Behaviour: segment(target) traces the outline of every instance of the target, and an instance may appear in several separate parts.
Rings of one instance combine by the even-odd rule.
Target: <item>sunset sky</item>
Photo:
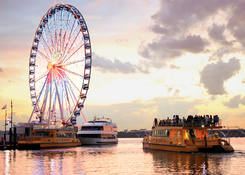
[[[10,99],[14,102],[15,122],[26,122],[32,111],[31,101],[29,92],[28,71],[30,49],[36,28],[41,18],[45,14],[49,7],[57,3],[68,3],[78,8],[86,20],[91,37],[93,56],[91,83],[83,113],[89,121],[95,116],[101,116],[110,117],[118,126],[119,130],[132,129],[150,128],[154,117],[163,118],[177,114],[184,116],[191,114],[219,114],[225,126],[245,128],[245,61],[244,57],[245,37],[245,1],[241,0],[148,0],[88,0],[54,1],[32,0],[0,0],[0,108],[7,103],[10,112]],[[0,129],[3,123],[4,111],[0,110]]]

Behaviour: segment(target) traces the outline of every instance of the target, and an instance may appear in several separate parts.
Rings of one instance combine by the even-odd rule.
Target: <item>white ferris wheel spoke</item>
[[[28,121],[28,124],[30,122],[32,118],[34,113],[36,110],[38,106],[38,104],[42,95],[44,88],[47,84],[47,77],[44,83],[40,92],[39,93],[38,98],[34,107],[31,115]]]
[[[47,22],[47,30],[49,34],[49,39],[51,42],[52,50],[53,48],[53,39],[51,33],[49,24],[48,23],[50,22]],[[46,30],[46,29],[45,28],[45,30]],[[47,36],[46,35],[46,37],[47,37]]]
[[[66,66],[79,63],[84,61],[84,59],[80,59],[82,60],[78,60],[72,61],[64,64],[60,64]]]
[[[50,90],[49,99],[50,97],[49,101],[49,105],[48,118],[48,126],[50,122],[51,113],[51,109],[52,97],[52,90],[53,78],[53,74],[51,70],[50,79],[51,79],[50,84]]]
[[[40,110],[41,114],[41,118],[43,119],[45,114],[46,109],[44,108],[46,108],[46,104],[48,95],[49,88],[50,88],[48,83],[47,82],[46,91],[45,89],[45,94],[42,105]]]
[[[61,100],[60,97],[57,85],[57,81],[55,78],[55,86],[58,99],[60,111],[61,113],[61,120],[65,119],[64,118],[63,112],[63,108],[61,104]]]
[[[69,81],[67,81],[69,86],[69,90],[72,95],[70,96],[73,97],[72,100],[73,98],[73,102],[76,106],[77,101],[78,101],[71,87],[71,83],[70,85]]]
[[[36,82],[37,82],[45,77],[47,77],[49,72],[50,71],[46,71],[45,73],[38,77],[35,81]]]
[[[70,76],[66,76],[69,81],[68,82],[70,86],[69,80],[70,81],[77,91],[80,92],[80,90],[76,85],[69,77]]]
[[[51,61],[50,58],[43,53],[39,50],[37,52],[44,58],[45,58],[46,61],[50,62]]]
[[[67,61],[80,49],[82,48],[82,46],[86,43],[82,43],[71,55],[67,58],[65,57],[68,55],[65,56],[63,60],[65,60],[63,62],[65,63]]]
[[[43,32],[44,34],[45,32],[45,38],[44,38],[43,34],[41,37],[41,38],[44,42],[44,43],[47,47],[47,48],[49,51],[50,55],[52,55],[52,52],[48,44],[47,43],[46,39],[44,39],[47,38],[47,35],[44,29]]]
[[[78,76],[83,78],[84,76],[77,73],[69,70],[65,68],[60,69],[62,68],[58,68],[59,70],[63,70],[74,75]]]
[[[78,35],[80,34],[80,30],[79,30],[76,36],[72,42],[72,43],[67,51],[67,53],[66,51],[62,60],[63,60],[64,63],[65,61],[65,60],[68,55],[68,53],[69,55],[74,44],[77,39]],[[83,42],[83,44],[84,44],[84,43]]]
[[[75,23],[76,19],[74,19],[71,30],[70,31],[68,39],[65,45],[64,52],[61,54],[64,55],[65,54],[67,47],[71,38],[71,36]]]

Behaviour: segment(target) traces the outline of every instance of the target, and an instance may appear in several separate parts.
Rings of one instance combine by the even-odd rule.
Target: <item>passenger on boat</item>
[[[215,115],[214,118],[214,126],[217,126],[219,122],[219,118],[218,115]]]
[[[174,115],[172,119],[171,120],[168,116],[166,120],[161,120],[158,122],[159,121],[155,118],[154,120],[153,127],[160,126],[194,126],[198,127],[203,126],[210,126],[214,127],[219,126],[219,119],[218,115],[215,115],[213,118],[212,115],[205,115],[201,116],[195,115],[194,117],[191,115],[190,114],[187,118],[187,121],[183,116],[183,119],[181,120],[178,115]]]

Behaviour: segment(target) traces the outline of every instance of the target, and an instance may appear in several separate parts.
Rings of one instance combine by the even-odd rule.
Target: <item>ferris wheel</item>
[[[88,91],[91,73],[92,59],[91,45],[89,33],[86,23],[81,13],[73,6],[65,4],[57,4],[49,9],[42,18],[36,30],[30,53],[29,64],[29,79],[30,93],[33,109],[33,110],[28,122],[35,121],[50,123],[51,122],[62,121],[67,124],[70,120],[74,125],[76,122],[76,117],[80,115],[85,119],[81,111],[84,106]]]

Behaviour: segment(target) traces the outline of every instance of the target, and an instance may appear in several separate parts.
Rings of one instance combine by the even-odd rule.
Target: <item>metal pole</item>
[[[4,129],[5,127],[4,134],[4,145],[6,145],[6,120],[7,114],[7,110],[5,108],[5,121],[4,126],[5,124]]]
[[[11,99],[11,130],[13,127],[13,104]]]

